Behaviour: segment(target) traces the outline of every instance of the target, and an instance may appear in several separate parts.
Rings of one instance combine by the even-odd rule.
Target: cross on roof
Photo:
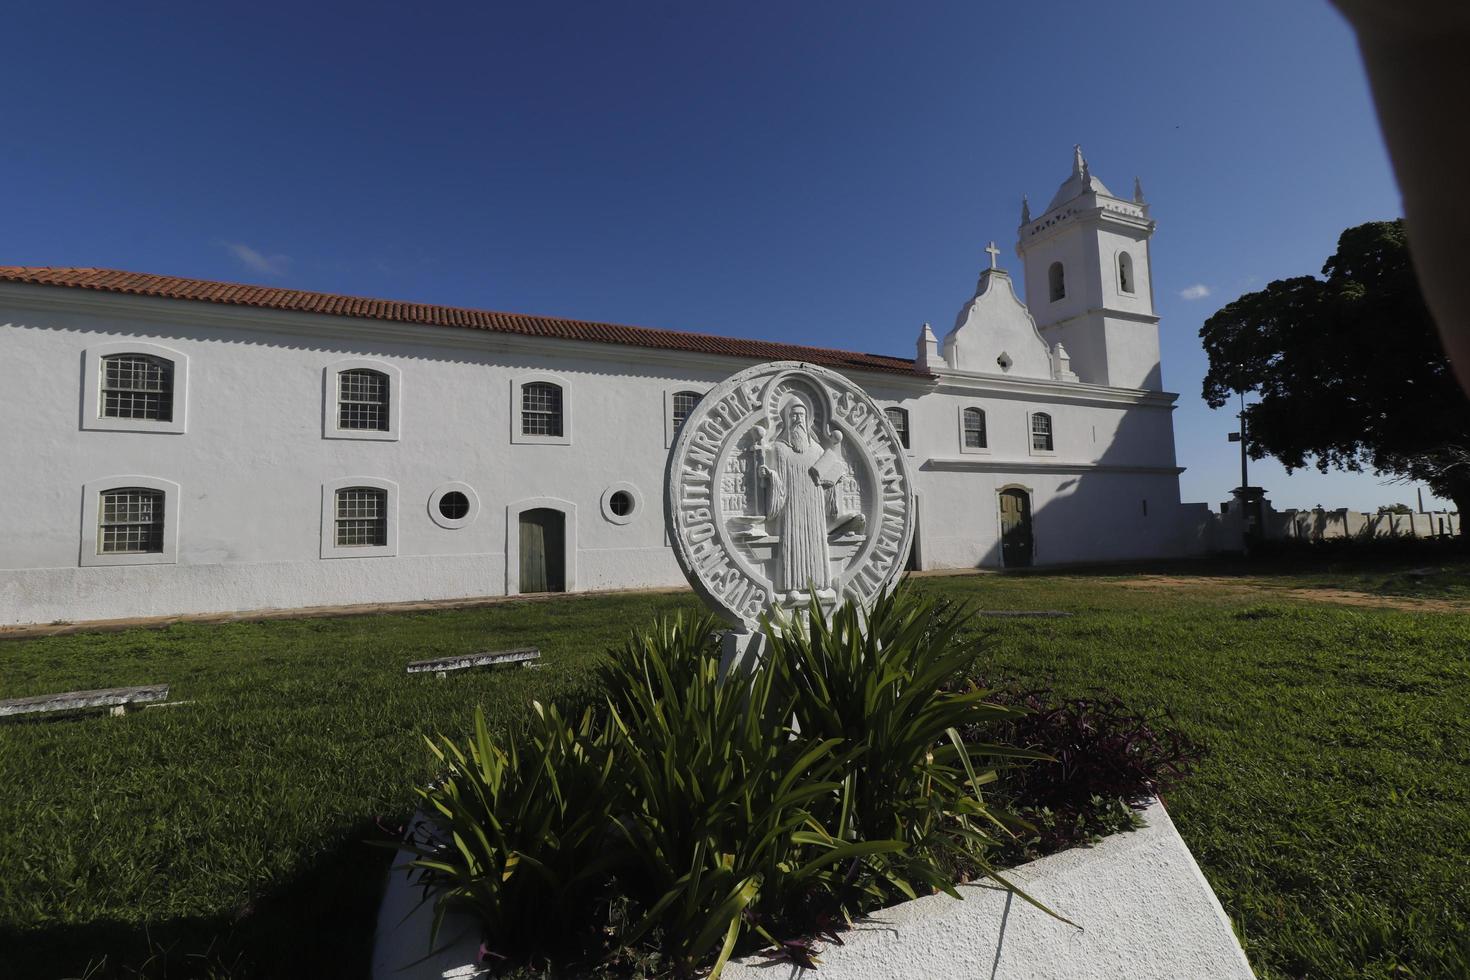
[[[990,254],[990,268],[993,270],[997,268],[997,260],[1000,250],[992,239],[985,251]]]

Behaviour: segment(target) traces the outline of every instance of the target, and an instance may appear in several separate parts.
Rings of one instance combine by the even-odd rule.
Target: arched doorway
[[[1000,525],[1003,566],[1009,568],[1031,566],[1034,547],[1034,542],[1029,494],[1022,488],[1006,488],[999,492]]]
[[[562,592],[566,590],[565,547],[565,518],[562,512],[548,508],[536,508],[520,512],[519,521],[519,593]]]

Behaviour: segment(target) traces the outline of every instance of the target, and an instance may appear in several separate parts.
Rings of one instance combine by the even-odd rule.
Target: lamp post
[[[1242,490],[1249,486],[1248,475],[1248,464],[1246,434],[1246,421],[1244,397],[1244,391],[1240,391],[1240,411],[1238,415],[1240,422],[1240,431],[1229,433],[1228,439],[1232,442],[1239,442],[1241,453],[1241,485]]]
[[[1243,388],[1240,393],[1239,431],[1228,434],[1229,442],[1240,442],[1241,460],[1241,484],[1235,494],[1243,519],[1243,549],[1248,557],[1252,549],[1252,544],[1264,536],[1264,517],[1262,504],[1263,492],[1250,486],[1248,476],[1247,429],[1246,408],[1244,398],[1245,392]]]

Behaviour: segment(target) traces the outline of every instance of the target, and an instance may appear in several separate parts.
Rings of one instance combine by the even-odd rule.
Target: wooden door
[[[1026,567],[1032,565],[1033,537],[1029,496],[1024,490],[1006,489],[999,492],[1001,528],[1002,558],[1004,567]]]
[[[520,517],[520,578],[519,589],[520,593],[565,592],[564,529],[564,515],[557,511],[543,508],[524,511]]]

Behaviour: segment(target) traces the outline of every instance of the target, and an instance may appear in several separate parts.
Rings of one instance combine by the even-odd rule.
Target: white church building
[[[841,371],[886,407],[905,444],[916,476],[919,519],[908,567],[928,569],[1023,566],[1177,555],[1199,550],[1204,505],[1180,505],[1172,416],[1176,395],[1163,391],[1149,252],[1154,223],[1140,191],[1118,198],[1093,176],[1079,149],[1070,174],[1041,215],[1024,208],[1016,248],[1026,284],[1024,304],[995,247],[950,331],[940,338],[925,324],[913,359],[680,332],[86,268],[0,267],[0,398],[7,419],[0,484],[0,625],[674,585],[684,582],[666,535],[663,493],[668,450],[682,420],[705,391],[740,369],[765,360],[799,360]]]

